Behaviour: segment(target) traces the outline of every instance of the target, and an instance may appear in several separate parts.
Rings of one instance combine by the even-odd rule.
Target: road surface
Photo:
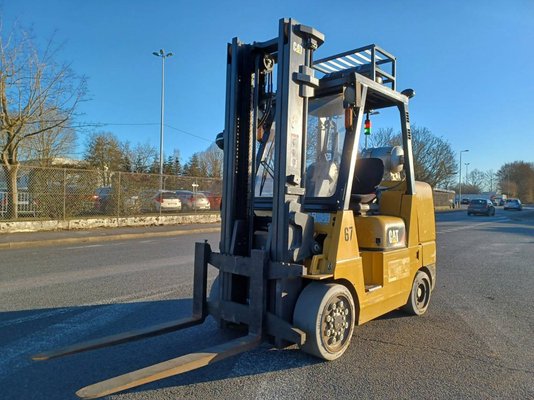
[[[534,398],[534,209],[508,213],[499,208],[495,217],[468,217],[460,211],[437,214],[438,250],[438,280],[428,311],[423,317],[412,317],[397,311],[355,329],[350,349],[336,362],[322,362],[293,348],[272,350],[268,345],[202,369],[147,385],[108,398],[115,399],[245,399],[404,398],[408,399],[491,398]],[[151,339],[44,362],[31,362],[30,355],[52,348],[190,315],[191,306],[193,249],[195,241],[207,239],[216,247],[218,233],[172,237],[1,251],[0,256],[0,392],[5,399],[74,399],[76,390],[92,383],[215,344],[224,342],[237,335],[233,332],[221,332],[210,318],[201,326]]]

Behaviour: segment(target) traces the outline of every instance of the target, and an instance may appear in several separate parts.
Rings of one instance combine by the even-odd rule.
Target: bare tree
[[[22,161],[26,160],[40,166],[51,166],[57,158],[71,154],[74,150],[76,146],[77,135],[75,129],[70,127],[58,127],[46,131],[41,134],[30,137],[22,143],[19,148],[19,159]]]
[[[457,167],[452,149],[449,143],[444,139],[434,135],[427,127],[418,127],[414,125],[411,127],[412,135],[412,145],[414,160],[415,179],[426,182],[435,187],[441,186],[448,187],[451,183],[456,171]],[[370,147],[380,147],[401,145],[402,138],[400,133],[395,134],[392,128],[378,129],[369,139]]]
[[[516,161],[511,163],[507,163],[502,166],[497,173],[498,183],[502,193],[506,194],[511,197],[518,197],[525,202],[534,202],[534,163],[529,163],[522,161]]]
[[[393,128],[379,128],[369,136],[368,141],[368,147],[382,147],[393,146],[402,144],[402,139],[399,133],[394,132]]]
[[[493,192],[496,191],[497,176],[493,170],[489,170],[485,172],[484,183],[485,187],[489,192]]]
[[[124,154],[128,158],[131,172],[142,173],[150,172],[149,171],[152,165],[153,161],[158,155],[157,149],[152,145],[148,142],[142,143],[138,143],[133,147],[130,146],[129,142],[125,142],[122,146]]]
[[[8,218],[18,218],[18,199],[17,176],[20,164],[19,151],[27,141],[55,130],[70,128],[77,107],[85,93],[86,83],[84,78],[76,76],[68,65],[55,62],[57,48],[51,39],[42,52],[38,50],[28,32],[16,25],[8,35],[0,24],[0,156],[9,194]]]
[[[469,173],[468,179],[466,179],[466,182],[469,182],[470,185],[475,187],[479,189],[477,193],[482,191],[485,187],[486,179],[486,173],[478,169],[475,169],[470,172]],[[467,193],[469,192],[464,192]]]
[[[205,173],[205,176],[211,177],[218,178],[222,177],[223,157],[223,151],[219,149],[215,143],[213,143],[204,151],[199,154],[200,167],[201,173]]]

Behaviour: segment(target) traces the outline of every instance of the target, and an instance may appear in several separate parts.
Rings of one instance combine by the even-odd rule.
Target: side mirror
[[[222,150],[224,150],[224,131],[217,134],[215,142],[218,147]]]
[[[410,98],[411,98],[415,96],[415,90],[413,89],[412,89],[409,88],[404,90],[400,93]]]

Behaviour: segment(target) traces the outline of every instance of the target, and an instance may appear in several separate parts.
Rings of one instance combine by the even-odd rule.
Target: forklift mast
[[[221,213],[222,224],[220,250],[222,254],[249,256],[253,248],[267,250],[270,260],[281,262],[300,262],[313,254],[317,245],[313,239],[314,217],[318,213],[349,209],[363,113],[394,105],[400,110],[407,192],[414,195],[415,189],[408,107],[409,92],[397,93],[396,88],[396,58],[374,44],[313,62],[313,53],[324,41],[324,35],[313,28],[302,25],[293,19],[281,19],[279,26],[279,36],[269,41],[244,44],[236,38],[228,45],[226,103],[224,147],[223,202]],[[309,103],[333,95],[342,96],[346,132],[339,161],[336,191],[330,196],[314,196],[312,187],[308,187],[311,160],[307,160]],[[271,175],[272,195],[265,197],[257,189],[265,184],[258,173]],[[264,160],[267,147],[270,151],[271,163]],[[273,75],[278,79],[273,89]],[[321,80],[315,76],[316,72],[322,75]]]
[[[303,246],[309,245],[313,232],[313,221],[302,210],[304,194],[305,158],[308,105],[308,98],[313,96],[318,83],[312,67],[312,54],[324,41],[323,34],[292,19],[282,19],[279,26],[279,36],[266,42],[243,44],[236,37],[228,47],[226,107],[224,138],[224,160],[222,222],[220,249],[223,254],[249,256],[254,245],[255,219],[254,207],[255,201],[256,174],[261,155],[267,141],[271,123],[275,126],[273,178],[273,196],[269,202],[272,213],[266,246],[273,261],[287,262],[304,258],[308,253]],[[272,81],[274,72],[276,66],[276,92],[272,92]],[[261,145],[256,149],[257,138]]]

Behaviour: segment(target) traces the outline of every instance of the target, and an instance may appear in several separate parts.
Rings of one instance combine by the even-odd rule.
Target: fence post
[[[118,175],[118,182],[117,207],[117,226],[119,226],[120,222],[119,223],[120,213],[120,207],[121,189],[122,191],[121,182],[121,173],[119,170]]]
[[[66,178],[67,174],[66,172],[66,168],[63,168],[63,173],[64,171],[63,178],[63,219],[65,222],[66,218]]]
[[[163,175],[160,170],[159,178],[160,182],[160,190],[158,191],[158,195],[161,201],[160,203],[159,210],[159,219],[158,223],[161,223],[162,209],[161,204],[163,200],[163,195],[162,191],[164,186],[164,182]]]

